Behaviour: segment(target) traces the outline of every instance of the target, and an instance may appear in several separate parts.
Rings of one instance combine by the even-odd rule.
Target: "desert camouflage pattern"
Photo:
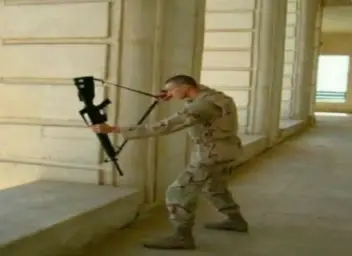
[[[183,109],[175,114],[152,125],[142,125],[138,126],[121,128],[121,134],[126,139],[138,139],[153,136],[159,136],[166,135],[187,128],[194,147],[191,152],[191,159],[188,166],[168,188],[166,194],[166,202],[170,215],[170,219],[176,228],[181,228],[192,227],[194,224],[194,215],[196,208],[198,196],[201,194],[205,195],[208,199],[219,211],[228,216],[238,211],[240,207],[234,200],[227,187],[227,181],[234,169],[234,164],[239,157],[242,149],[241,142],[237,135],[238,128],[237,111],[235,104],[231,98],[222,93],[201,85],[201,91],[197,98],[192,100],[187,101]]]

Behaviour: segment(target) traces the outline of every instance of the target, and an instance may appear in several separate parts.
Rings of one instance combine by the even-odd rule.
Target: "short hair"
[[[176,75],[169,78],[165,81],[165,84],[170,83],[172,83],[176,85],[180,85],[184,84],[196,87],[198,85],[196,80],[192,77],[187,75],[179,74],[181,75]]]

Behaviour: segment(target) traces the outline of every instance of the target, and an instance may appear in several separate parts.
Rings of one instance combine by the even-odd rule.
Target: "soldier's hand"
[[[167,91],[163,91],[161,92],[157,95],[157,96],[160,101],[167,101],[171,99],[171,96],[167,94],[169,93]]]
[[[97,124],[99,125],[95,125],[91,126],[91,128],[94,132],[98,133],[102,133],[105,134],[114,132],[116,129],[116,127],[111,126],[107,124]]]

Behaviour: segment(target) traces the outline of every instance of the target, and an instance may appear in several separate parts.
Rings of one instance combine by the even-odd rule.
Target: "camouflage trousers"
[[[183,173],[179,175],[177,179],[168,187],[166,194],[166,203],[169,213],[169,218],[172,224],[177,228],[190,228],[194,226],[195,213],[197,206],[197,202],[200,195],[204,195],[218,211],[228,216],[238,211],[239,210],[239,206],[234,200],[227,186],[229,176],[230,176],[233,171],[234,167],[233,163],[218,163],[216,164],[190,164]]]

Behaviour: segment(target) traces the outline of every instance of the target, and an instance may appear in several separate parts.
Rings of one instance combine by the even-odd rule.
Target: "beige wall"
[[[77,97],[77,92],[72,83],[72,78],[76,76],[92,75],[116,82],[116,72],[110,72],[117,69],[118,43],[119,28],[111,32],[109,21],[114,22],[120,20],[110,19],[110,16],[119,17],[121,10],[119,1],[115,1],[110,4],[106,2],[74,3],[65,3],[57,4],[53,1],[37,1],[33,0],[15,1],[1,0],[0,5],[0,36],[1,40],[0,49],[0,140],[4,146],[0,148],[0,172],[8,177],[14,177],[13,182],[9,181],[9,185],[24,181],[28,181],[37,177],[46,175],[84,181],[94,182],[96,177],[95,166],[98,161],[100,148],[96,140],[84,125],[78,113],[82,106]],[[97,102],[102,99],[104,92],[103,87],[98,87],[96,93]]]
[[[0,150],[0,185],[9,186],[39,178],[53,179],[95,183],[103,180],[105,184],[115,183],[132,185],[145,192],[146,200],[150,202],[163,197],[166,186],[182,171],[186,162],[187,141],[184,133],[147,140],[130,142],[121,155],[121,163],[126,175],[122,178],[112,176],[110,165],[103,166],[98,180],[98,164],[101,148],[94,134],[86,128],[78,113],[81,106],[71,79],[76,76],[92,75],[144,91],[157,92],[165,78],[178,72],[193,74],[210,85],[214,85],[232,95],[238,103],[242,131],[249,127],[256,135],[254,140],[244,137],[244,144],[251,144],[259,135],[268,135],[273,142],[279,139],[279,106],[281,101],[284,42],[284,37],[280,36],[284,31],[286,2],[278,0],[274,3],[263,0],[218,0],[208,1],[205,25],[206,29],[203,54],[203,28],[205,8],[205,0],[191,0],[186,6],[183,0],[166,1],[162,0],[86,0],[0,0],[0,78],[0,139],[3,146]],[[113,87],[106,89],[97,87],[97,102],[107,95],[113,103],[109,110],[109,123],[128,124],[135,123],[151,103],[151,99],[122,90],[118,91]],[[170,104],[153,113],[152,119],[158,119],[178,109],[178,104]],[[273,53],[269,66],[267,57],[260,57],[269,50]],[[115,136],[114,141],[121,143],[120,136]],[[264,17],[266,21],[262,27],[260,23]],[[265,14],[261,14],[260,9],[265,7]],[[261,150],[265,142],[257,146]],[[280,3],[279,8],[271,8]],[[200,64],[203,59],[202,71]],[[250,101],[254,104],[249,108]],[[265,73],[269,74],[263,79]]]
[[[346,55],[352,56],[352,33],[323,33],[321,39],[322,41],[321,54]],[[344,103],[324,103],[316,102],[316,111],[321,111],[344,112],[352,112],[352,70],[352,65],[350,65],[349,82],[347,96],[347,101]]]
[[[227,0],[222,1],[216,0],[208,0],[206,3],[204,49],[202,61],[201,82],[216,89],[224,92],[235,99],[238,109],[239,123],[241,132],[246,132],[248,128],[251,108],[250,100],[253,92],[253,85],[254,73],[256,63],[255,50],[257,37],[259,0],[239,0],[235,1]]]
[[[109,164],[98,166],[101,154],[101,148],[96,137],[85,125],[78,112],[82,107],[77,96],[77,91],[72,81],[74,77],[91,75],[133,88],[150,92],[159,92],[165,78],[176,73],[186,73],[199,77],[203,43],[203,31],[205,0],[190,0],[186,6],[183,0],[168,1],[160,0],[14,0],[0,0],[0,96],[0,140],[3,146],[0,150],[0,188],[12,186],[40,178],[107,184],[115,183],[132,185],[145,193],[146,200],[153,201],[157,196],[162,197],[166,187],[184,167],[186,158],[187,144],[185,133],[179,133],[167,138],[134,141],[130,141],[120,156],[120,163],[125,172],[125,177],[116,177]],[[153,99],[123,90],[118,90],[113,86],[104,88],[97,83],[95,103],[100,103],[103,97],[108,97],[112,102],[109,108],[109,122],[124,125],[135,124],[151,103]],[[155,110],[149,120],[162,118],[177,109],[177,104],[171,104]],[[122,144],[121,136],[110,136],[115,143]]]

